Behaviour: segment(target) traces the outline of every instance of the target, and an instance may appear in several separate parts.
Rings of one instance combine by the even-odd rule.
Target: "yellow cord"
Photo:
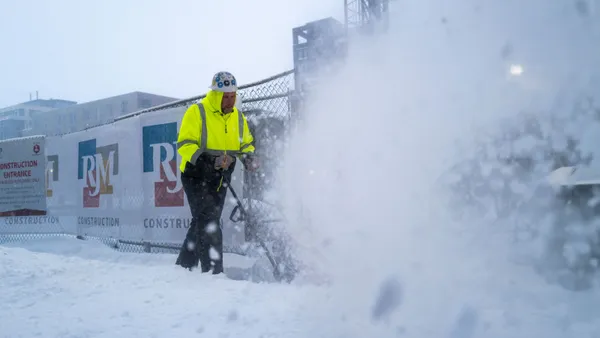
[[[220,184],[219,185],[217,189],[217,191],[219,191],[222,185],[223,180],[223,176],[221,176]]]

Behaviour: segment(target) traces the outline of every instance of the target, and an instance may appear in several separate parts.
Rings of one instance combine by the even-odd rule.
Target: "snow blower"
[[[259,221],[256,215],[247,210],[233,188],[228,178],[224,176],[224,180],[228,188],[235,200],[237,204],[232,211],[229,218],[233,223],[245,222],[246,232],[246,237],[248,241],[256,243],[262,250],[269,261],[273,269],[273,276],[277,282],[285,281],[290,282],[294,279],[296,271],[291,263],[291,259],[285,255],[286,250],[281,238],[272,246],[275,248],[269,248],[265,242],[265,238],[261,238],[261,234],[265,233],[265,220]],[[240,216],[235,217],[239,211]],[[277,243],[279,248],[275,249]]]

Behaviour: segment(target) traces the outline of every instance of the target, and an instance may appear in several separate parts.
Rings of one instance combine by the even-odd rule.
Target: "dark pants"
[[[212,268],[214,274],[223,273],[223,238],[220,220],[227,192],[227,187],[222,175],[230,179],[235,163],[226,172],[219,172],[213,169],[210,160],[206,160],[206,165],[193,166],[189,165],[181,176],[182,184],[191,210],[192,220],[177,259],[176,264],[189,269],[200,265],[202,272],[207,272]]]

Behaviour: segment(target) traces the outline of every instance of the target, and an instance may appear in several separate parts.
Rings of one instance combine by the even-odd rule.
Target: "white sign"
[[[35,136],[24,138],[12,139],[0,142],[0,216],[19,216],[46,215],[45,160],[45,136]]]

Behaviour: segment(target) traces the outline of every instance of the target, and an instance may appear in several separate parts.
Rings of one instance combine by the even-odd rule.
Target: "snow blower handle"
[[[235,216],[240,208],[239,209],[239,205],[236,205],[232,211],[229,218],[232,222],[236,223],[240,222],[244,220],[244,216],[242,212],[240,210],[240,215],[236,218]]]
[[[282,276],[279,270],[278,265],[276,261],[272,255],[269,249],[263,241],[257,238],[258,243],[263,250],[265,255],[270,262],[273,268],[273,275],[275,279],[279,282],[282,280]],[[237,203],[237,204],[229,218],[233,221],[232,217],[237,209],[239,209],[241,213],[240,219],[248,215],[243,205],[238,197],[229,180],[225,175],[221,175],[226,183],[229,190],[232,194]],[[250,223],[245,226],[253,228],[254,226],[253,222],[248,222]]]
[[[236,223],[241,221],[245,219],[247,215],[246,211],[241,202],[235,191],[231,185],[231,183],[228,178],[224,175],[222,175],[222,176],[224,180],[227,185],[227,187],[233,196],[237,204],[232,211],[229,217],[231,221]],[[240,216],[238,218],[234,218],[236,213],[239,211],[240,212]]]

